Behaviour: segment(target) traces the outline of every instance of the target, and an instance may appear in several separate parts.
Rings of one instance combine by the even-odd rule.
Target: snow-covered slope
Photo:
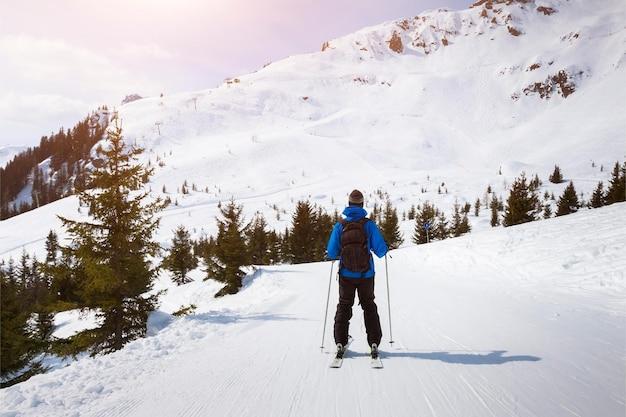
[[[382,348],[383,370],[369,369],[361,311],[357,305],[350,332],[356,339],[341,370],[329,369],[332,334],[328,326],[324,353],[319,348],[330,263],[264,267],[248,277],[241,294],[213,299],[220,285],[202,282],[199,270],[193,283],[173,288],[165,276],[158,286],[170,288],[163,300],[162,309],[151,317],[151,336],[131,343],[119,352],[96,358],[84,358],[64,368],[0,391],[5,415],[36,416],[353,416],[592,416],[617,417],[625,415],[626,341],[626,204],[617,205],[505,229],[498,229],[441,242],[393,251],[389,263],[394,345],[390,347],[383,262],[378,261],[377,298],[385,335]],[[191,303],[198,305],[197,314],[175,319],[167,314]],[[330,316],[335,310],[337,284],[333,280]]]
[[[626,5],[622,1],[549,3],[558,12],[548,15],[535,10],[545,2],[522,2],[456,12],[434,11],[406,21],[385,23],[330,42],[324,52],[288,58],[249,75],[230,80],[215,90],[137,101],[119,109],[130,139],[136,140],[165,162],[154,179],[154,189],[175,192],[185,179],[210,192],[176,197],[182,207],[229,198],[246,199],[257,196],[288,210],[293,206],[292,200],[311,196],[324,207],[340,207],[348,191],[357,186],[371,192],[379,187],[389,191],[402,210],[419,201],[430,200],[448,210],[456,198],[473,202],[489,184],[500,194],[519,172],[538,173],[545,182],[556,162],[586,195],[606,173],[599,172],[624,156],[626,120],[623,101],[626,76],[624,65]],[[564,99],[556,88],[548,100],[522,90],[563,71],[575,75],[576,91]],[[489,23],[491,16],[509,15],[523,35],[512,36],[504,24]],[[386,42],[397,32],[406,46],[401,54],[392,51]],[[274,215],[268,205],[256,204],[249,211],[263,210],[270,219]],[[440,46],[432,39],[446,32],[448,46]],[[429,53],[417,46],[419,39],[429,39]],[[439,184],[444,183],[449,195],[436,194]],[[563,187],[553,187],[557,196]]]
[[[166,166],[157,169],[153,190],[175,193],[185,179],[208,193],[198,192],[189,196],[173,195],[182,207],[194,207],[233,197],[246,201],[259,196],[290,211],[293,201],[310,196],[325,207],[340,207],[351,188],[360,187],[371,193],[379,187],[389,191],[401,211],[420,201],[431,200],[448,210],[456,198],[473,202],[490,184],[499,195],[519,172],[538,173],[545,184],[555,162],[586,196],[626,150],[625,66],[626,38],[626,3],[619,0],[592,1],[489,1],[465,11],[429,11],[413,19],[385,23],[327,43],[323,52],[292,57],[272,64],[254,73],[229,80],[216,89],[133,102],[119,109],[128,137],[147,147],[153,164],[158,156]],[[388,45],[395,32],[404,46],[401,53],[394,52]],[[272,219],[272,210],[261,202],[249,208],[249,212],[260,210]],[[442,182],[449,195],[436,194]],[[507,29],[514,26],[521,33],[516,37]],[[550,188],[559,196],[563,186]],[[554,10],[546,15],[541,8]]]

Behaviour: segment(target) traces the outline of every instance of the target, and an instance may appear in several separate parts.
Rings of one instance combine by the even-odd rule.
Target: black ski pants
[[[377,311],[377,307],[374,301],[374,277],[370,278],[346,278],[339,276],[339,300],[335,317],[334,328],[334,333],[335,343],[340,343],[345,346],[348,340],[349,322],[352,316],[352,309],[355,298],[355,293],[358,292],[359,301],[363,311],[368,343],[371,346],[374,342],[379,346],[382,336],[379,316]]]

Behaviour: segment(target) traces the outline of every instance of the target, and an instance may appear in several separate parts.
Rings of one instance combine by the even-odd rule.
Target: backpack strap
[[[369,250],[369,237],[365,228],[365,226],[371,219],[367,217],[364,217],[358,221],[361,225],[366,236],[366,243]],[[363,278],[365,273],[366,272],[361,272],[361,278]],[[372,256],[368,249],[369,255],[370,260]]]
[[[371,221],[371,219],[367,217],[364,217],[356,221],[357,222],[363,225],[369,221]],[[347,220],[341,217],[339,217],[338,222],[343,225],[349,223]]]

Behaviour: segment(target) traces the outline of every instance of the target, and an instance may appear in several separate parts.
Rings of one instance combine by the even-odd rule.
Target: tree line
[[[491,205],[491,225],[496,226],[501,223],[506,227],[550,217],[567,215],[576,212],[583,207],[596,208],[615,203],[626,201],[626,161],[622,166],[616,161],[606,191],[602,180],[598,183],[588,202],[584,200],[577,192],[573,180],[570,181],[557,201],[554,196],[546,191],[543,196],[543,202],[538,194],[538,189],[541,184],[537,176],[529,181],[524,173],[515,179],[511,186],[505,207],[494,195]],[[557,165],[548,179],[554,183],[560,183],[564,181],[561,170]],[[552,204],[550,200],[556,200],[556,212],[552,213]],[[502,216],[498,213],[503,210]]]
[[[11,385],[25,380],[32,376],[45,370],[38,358],[41,353],[48,351],[50,344],[50,339],[53,329],[53,312],[49,307],[51,303],[51,294],[49,276],[43,272],[42,263],[24,252],[16,265],[12,258],[8,262],[0,261],[0,270],[1,307],[0,312],[0,337],[2,341],[0,358],[2,373],[0,383],[0,387]]]
[[[67,130],[62,128],[56,133],[41,138],[38,145],[27,149],[19,153],[0,170],[0,221],[49,203],[74,193],[75,188],[79,188],[84,185],[87,174],[86,166],[90,159],[90,151],[95,144],[102,139],[106,128],[106,123],[100,121],[99,112],[109,112],[105,106],[81,120],[72,128]],[[17,196],[29,183],[33,185],[30,195],[30,201],[22,201],[18,204],[13,203]],[[39,165],[50,157],[49,166],[45,169]]]

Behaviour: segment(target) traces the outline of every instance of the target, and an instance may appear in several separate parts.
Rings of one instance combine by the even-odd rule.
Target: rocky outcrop
[[[542,99],[549,99],[556,93],[565,98],[572,94],[576,91],[576,80],[581,78],[584,73],[583,71],[570,72],[566,70],[561,70],[553,75],[548,76],[543,82],[536,82],[529,85],[522,90],[523,93],[528,96],[537,94]]]
[[[389,49],[397,53],[402,53],[404,49],[404,47],[401,39],[397,31],[394,31],[391,37],[388,41]]]
[[[507,26],[508,32],[513,36],[518,36],[522,34],[523,33],[519,30],[511,26]]]
[[[414,17],[401,19],[378,27],[368,33],[364,31],[358,33],[351,39],[339,39],[322,44],[322,51],[338,48],[351,47],[357,51],[357,59],[379,58],[392,52],[393,54],[426,55],[433,53],[441,48],[452,45],[462,37],[487,35],[492,39],[502,36],[511,36],[518,37],[526,34],[526,24],[537,14],[551,14],[556,12],[551,3],[541,0],[477,0],[469,10],[457,11],[442,9],[428,11]]]
[[[556,11],[554,8],[550,7],[542,6],[540,6],[536,8],[537,12],[543,13],[545,15],[550,15],[555,13]]]
[[[492,9],[494,5],[510,5],[516,3],[522,4],[526,4],[531,2],[531,0],[478,0],[469,7],[473,8],[482,6],[488,9]]]
[[[131,95],[127,95],[121,102],[122,105],[135,101],[142,99],[143,97],[137,94],[129,94]]]

